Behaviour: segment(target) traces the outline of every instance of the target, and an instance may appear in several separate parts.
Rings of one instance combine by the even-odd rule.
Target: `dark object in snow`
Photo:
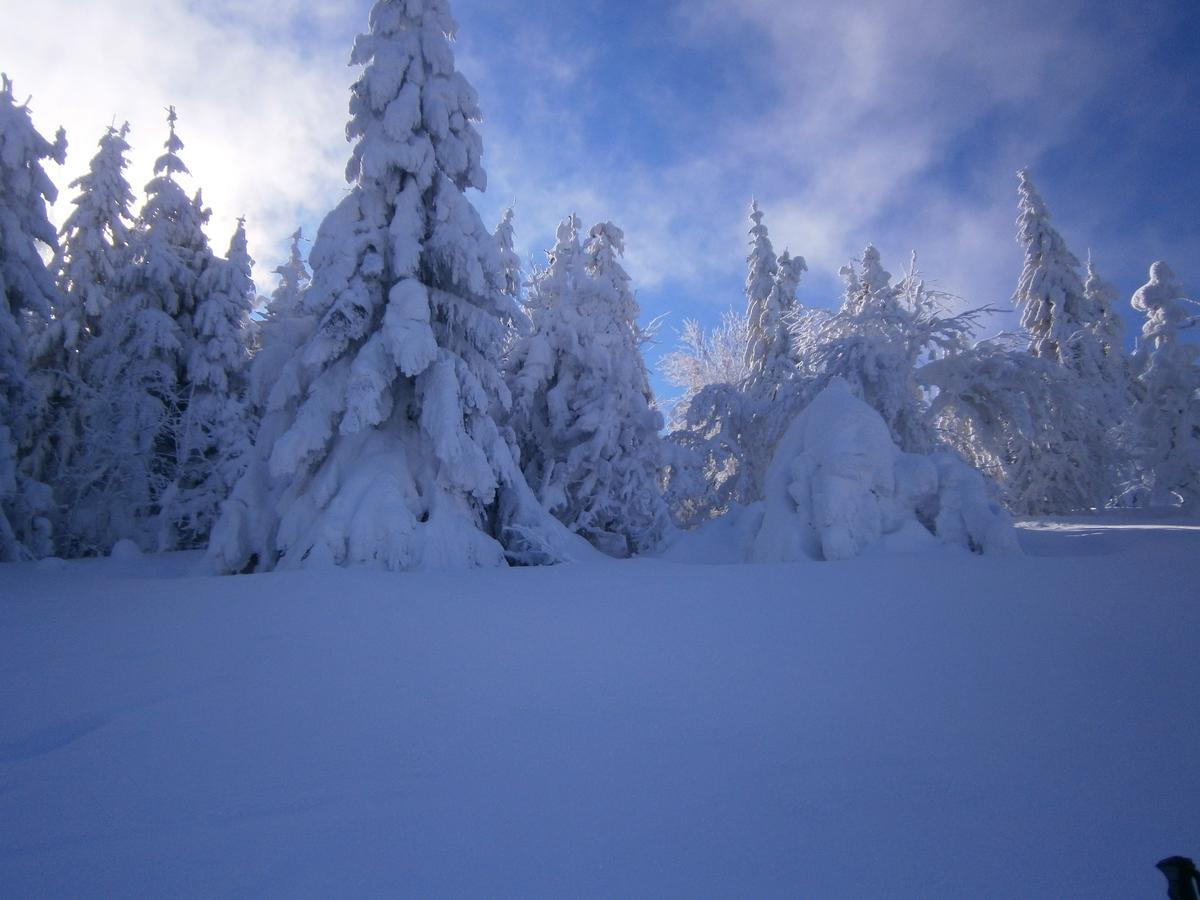
[[[1168,894],[1169,900],[1199,900],[1197,889],[1200,884],[1200,876],[1193,861],[1188,858],[1180,856],[1173,856],[1160,861],[1155,865],[1168,880]]]

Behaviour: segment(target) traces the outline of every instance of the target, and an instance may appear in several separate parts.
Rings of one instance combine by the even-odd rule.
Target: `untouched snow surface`
[[[226,578],[191,576],[195,555],[0,565],[0,883],[4,896],[472,896],[1165,897],[1158,858],[1200,852],[1200,654],[1199,527],[1103,518],[1024,525],[1024,557],[988,558],[953,552],[776,565],[693,566],[646,559],[540,569],[413,574],[334,570]]]

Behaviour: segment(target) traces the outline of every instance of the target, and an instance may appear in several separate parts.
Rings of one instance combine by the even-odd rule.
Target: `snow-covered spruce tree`
[[[757,330],[764,315],[764,310],[773,286],[778,267],[777,259],[767,228],[763,223],[764,215],[755,199],[751,204],[749,217],[751,225],[749,230],[750,252],[747,257],[747,276],[744,289],[746,300],[746,313],[752,337],[747,345],[747,367],[752,368],[757,342]]]
[[[803,257],[792,258],[786,250],[778,258],[770,289],[762,302],[748,308],[749,339],[747,348],[748,390],[764,402],[771,402],[778,398],[780,390],[795,377],[790,331],[790,324],[798,312],[796,294],[802,274],[808,268]]]
[[[578,532],[586,535],[614,534],[623,536],[630,552],[641,554],[659,543],[669,525],[669,515],[660,485],[663,450],[660,434],[664,422],[656,407],[641,348],[651,337],[636,324],[640,310],[630,286],[630,278],[618,261],[624,252],[624,233],[610,222],[593,225],[584,248],[588,287],[580,298],[579,311],[593,320],[596,348],[606,350],[607,358],[590,387],[591,411],[575,416],[574,433],[592,432],[585,452],[582,445],[567,457],[577,465],[576,486],[571,492],[580,513],[573,518],[582,524]],[[578,466],[588,456],[589,463]]]
[[[1195,302],[1185,298],[1182,286],[1166,262],[1159,261],[1150,266],[1149,280],[1132,297],[1132,307],[1146,316],[1133,364],[1140,397],[1135,409],[1132,446],[1137,475],[1121,499],[1130,505],[1157,506],[1181,503],[1190,508],[1200,502],[1200,368],[1197,364],[1200,348],[1180,340],[1180,331],[1200,324]]]
[[[267,315],[260,327],[260,347],[250,362],[248,395],[256,430],[254,444],[242,460],[246,467],[224,504],[210,537],[209,554],[221,567],[228,567],[226,560],[242,560],[241,565],[275,558],[274,540],[278,522],[277,502],[282,488],[271,478],[269,460],[276,441],[293,426],[297,414],[305,368],[300,350],[318,328],[319,318],[306,304],[311,277],[300,249],[302,234],[300,228],[292,235],[289,260],[274,270],[280,280],[267,307]]]
[[[193,321],[194,333],[186,366],[186,402],[182,404],[175,438],[177,463],[175,477],[160,500],[160,546],[178,548],[202,546],[206,542],[221,504],[245,470],[252,439],[253,423],[246,399],[249,356],[247,346],[248,320],[255,298],[252,270],[253,262],[248,252],[243,218],[239,219],[226,258],[212,257],[197,282]]]
[[[58,192],[41,165],[45,159],[63,164],[67,144],[61,128],[54,143],[45,139],[34,127],[28,107],[16,103],[11,82],[6,75],[0,76],[0,562],[45,555],[51,551],[51,518],[53,501],[50,488],[28,474],[21,456],[31,436],[29,426],[33,398],[29,378],[28,333],[45,328],[60,300],[54,279],[43,261],[41,249],[56,250],[56,233],[47,216],[47,203],[53,203]]]
[[[69,184],[78,190],[73,210],[61,227],[59,251],[51,266],[57,274],[60,293],[52,321],[39,328],[34,340],[32,381],[36,403],[31,430],[31,445],[24,464],[40,481],[56,486],[58,511],[70,510],[76,505],[79,482],[75,459],[83,429],[82,409],[88,397],[92,380],[81,365],[88,341],[99,332],[100,317],[111,302],[126,275],[133,195],[124,173],[129,146],[126,139],[128,124],[119,129],[108,127],[86,173]],[[61,554],[74,555],[74,543],[65,522],[56,517],[56,543]]]
[[[1124,324],[1115,311],[1117,293],[1114,287],[1099,276],[1089,255],[1085,268],[1084,298],[1087,315],[1086,333],[1070,345],[1070,357],[1066,364],[1080,379],[1088,407],[1092,409],[1094,420],[1088,431],[1099,444],[1093,451],[1097,467],[1091,490],[1097,502],[1111,500],[1132,479],[1133,465],[1127,436],[1136,390],[1133,380],[1132,362],[1124,347]]]
[[[1086,378],[1098,380],[1103,386],[1110,399],[1121,407],[1126,405],[1130,374],[1128,358],[1124,350],[1124,325],[1115,311],[1117,293],[1115,288],[1099,276],[1089,255],[1086,265],[1084,286],[1085,338],[1070,344],[1071,355],[1066,363]],[[1123,408],[1112,411],[1118,416],[1124,412]]]
[[[81,364],[87,371],[92,393],[83,406],[84,431],[76,470],[81,481],[78,504],[72,511],[71,530],[82,552],[105,552],[119,539],[130,539],[144,548],[172,549],[174,538],[172,523],[161,518],[163,496],[180,477],[180,431],[187,417],[190,392],[187,366],[195,344],[194,316],[200,278],[213,259],[203,227],[209,216],[198,193],[190,199],[175,178],[188,172],[178,153],[184,147],[175,130],[177,118],[173,107],[168,110],[169,136],[154,167],[155,176],[146,186],[147,198],[130,241],[132,264],[125,270],[128,276],[99,318],[98,332],[83,351]]]
[[[720,514],[736,504],[747,504],[761,499],[762,481],[776,445],[791,418],[803,404],[804,390],[791,359],[790,320],[797,315],[796,289],[805,266],[803,258],[775,254],[759,205],[751,204],[746,284],[746,339],[743,364],[746,377],[736,384],[712,383],[689,397],[682,425],[669,435],[674,451],[667,464],[667,495],[675,520],[688,527]]]
[[[109,306],[128,258],[128,246],[133,222],[132,207],[134,196],[124,173],[130,148],[126,138],[130,126],[126,123],[120,129],[109,127],[99,141],[97,152],[90,162],[89,171],[71,182],[70,187],[78,189],[78,195],[72,202],[74,209],[63,224],[60,234],[60,252],[55,262],[60,288],[67,299],[56,319],[61,324],[62,342],[68,349],[77,350],[97,331],[102,312]]]
[[[303,296],[312,280],[299,245],[303,239],[301,228],[291,235],[289,259],[274,270],[280,281],[267,303],[264,317],[258,327],[258,349],[250,363],[248,390],[248,399],[254,419],[259,421],[267,409],[270,392],[284,370],[294,359],[299,348],[314,330],[315,322],[303,305]]]
[[[502,274],[501,283],[501,291],[514,301],[518,311],[506,327],[500,353],[501,360],[507,360],[510,355],[517,340],[523,335],[528,334],[530,323],[528,311],[525,307],[523,294],[524,282],[521,261],[515,249],[515,233],[513,225],[514,212],[511,208],[507,208],[493,233],[498,252]],[[512,444],[512,436],[508,433],[507,438]]]
[[[352,190],[322,223],[310,260],[314,276],[305,301],[320,323],[300,351],[295,379],[273,392],[271,408],[294,413],[285,431],[261,433],[254,454],[267,460],[272,481],[251,509],[240,489],[226,505],[209,553],[225,572],[282,565],[371,563],[392,569],[503,564],[507,560],[551,562],[588,550],[586,544],[568,533],[533,497],[494,418],[511,400],[498,366],[499,347],[516,305],[502,290],[503,276],[495,241],[464,194],[467,187],[484,188],[476,93],[455,69],[450,42],[456,27],[445,0],[378,0],[370,12],[370,31],[356,40],[351,61],[365,68],[352,89],[347,135],[355,143],[346,172]]]
[[[1021,324],[1030,336],[1030,354],[1062,363],[1070,356],[1069,346],[1084,330],[1084,286],[1080,276],[1081,262],[1067,247],[1061,235],[1050,223],[1050,213],[1031,180],[1028,169],[1019,171],[1019,210],[1017,239],[1024,249],[1025,263],[1012,301],[1021,313]]]
[[[573,216],[561,222],[549,264],[531,283],[531,332],[518,340],[509,359],[509,380],[514,399],[513,422],[523,473],[543,504],[571,529],[610,555],[623,556],[647,551],[660,542],[669,520],[658,482],[663,451],[658,432],[663,421],[655,409],[640,348],[643,337],[636,322],[639,310],[618,257],[623,253],[623,232],[609,222],[594,226],[589,233],[586,247],[580,250],[577,220]]]
[[[511,207],[506,209],[493,234],[498,250],[503,279],[501,288],[504,293],[518,302],[521,300],[522,272],[521,260],[515,249],[515,233],[513,225],[514,212]]]
[[[1071,500],[1066,492],[1059,496],[1072,504],[1055,512],[1103,505],[1112,498],[1120,459],[1115,453],[1113,435],[1123,415],[1126,390],[1119,377],[1120,329],[1102,284],[1089,267],[1094,282],[1090,293],[1081,278],[1081,265],[1052,224],[1048,210],[1025,169],[1018,173],[1020,204],[1017,240],[1024,247],[1025,263],[1012,301],[1021,310],[1021,325],[1030,334],[1029,352],[1036,357],[1057,362],[1064,368],[1063,377],[1073,383],[1066,391],[1077,393],[1093,412],[1089,423],[1080,423],[1079,429],[1063,438],[1082,441],[1087,446],[1072,449],[1072,456],[1090,458],[1092,465],[1079,484],[1079,494]]]
[[[897,285],[883,267],[878,249],[869,244],[857,264],[851,263],[841,269],[847,287],[838,313],[805,322],[794,333],[798,366],[811,383],[810,391],[820,390],[834,378],[844,379],[854,394],[878,412],[888,426],[894,441],[907,453],[929,453],[938,442],[927,417],[928,407],[919,369],[931,359],[968,350],[968,340],[982,309],[951,316],[945,311],[955,298],[929,287],[917,268],[915,254],[909,269]]]

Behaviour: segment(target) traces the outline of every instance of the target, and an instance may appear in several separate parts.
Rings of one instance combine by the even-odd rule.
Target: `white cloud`
[[[571,87],[524,109],[507,131],[493,119],[485,130],[493,188],[517,200],[527,240],[547,239],[553,222],[573,209],[587,218],[614,218],[629,235],[629,269],[642,288],[673,287],[714,311],[738,300],[727,292],[743,261],[746,204],[753,195],[763,203],[775,242],[807,257],[815,283],[829,285],[841,263],[874,241],[894,272],[918,249],[924,271],[971,304],[1006,305],[1020,267],[1020,252],[1014,240],[1016,170],[1053,149],[1082,140],[1083,118],[1095,104],[1115,94],[1161,26],[1146,10],[1129,11],[1127,20],[1089,14],[1082,4],[981,4],[960,0],[870,0],[841,4],[763,0],[690,0],[675,7],[673,37],[703,52],[738,55],[750,92],[771,102],[724,109],[709,122],[708,140],[684,148],[667,162],[637,162],[613,154],[605,128],[577,98],[607,83],[603,67],[573,69]],[[481,57],[472,61],[487,110],[513,101],[492,84],[510,82],[512,62]],[[663,94],[676,93],[676,107],[709,101],[682,83],[656,86]],[[1082,255],[1087,246],[1064,218],[1058,222]],[[558,51],[574,62],[575,48],[563,42]],[[1120,248],[1119,266],[1127,266],[1131,248]]]
[[[763,203],[774,240],[809,259],[811,285],[831,285],[840,264],[872,240],[897,272],[915,247],[928,274],[972,303],[1005,303],[1021,262],[1013,237],[1016,169],[1079,134],[1081,113],[1119,82],[1156,32],[1152,14],[1132,8],[1127,22],[1085,16],[1079,2],[982,4],[962,0],[862,0],[838,5],[806,0],[688,0],[673,7],[670,30],[651,39],[738,61],[746,95],[760,101],[737,106],[698,94],[683,78],[643,84],[636,99],[662,119],[645,126],[672,138],[672,114],[693,105],[713,112],[702,139],[649,159],[621,151],[626,138],[598,116],[595,99],[617,89],[597,41],[621,41],[621,33],[567,33],[560,28],[573,17],[540,18],[513,0],[463,0],[454,4],[463,28],[458,60],[481,94],[490,189],[478,203],[487,218],[515,200],[522,250],[538,259],[562,215],[615,220],[628,234],[628,267],[640,287],[681,293],[699,314],[735,303],[745,252],[746,206],[753,195]],[[347,89],[355,73],[344,65],[353,36],[365,22],[370,0],[129,0],[119,5],[93,0],[43,0],[22,5],[19,26],[0,33],[0,59],[21,93],[32,93],[35,119],[45,132],[65,124],[72,147],[60,187],[84,169],[102,129],[114,119],[133,123],[131,183],[140,191],[165,136],[162,107],[177,105],[186,161],[215,214],[210,234],[221,252],[237,216],[245,213],[261,288],[298,222],[311,227],[342,195]],[[508,32],[487,34],[479,24],[489,10]],[[1059,223],[1082,255],[1089,237]],[[1153,235],[1145,230],[1125,256],[1138,254]],[[645,22],[629,17],[631,33]]]
[[[298,223],[317,221],[346,187],[341,176],[348,153],[344,137],[348,88],[354,74],[345,64],[352,35],[366,12],[343,3],[284,0],[256,3],[222,0],[200,4],[179,0],[127,0],[119,4],[73,0],[44,0],[22,4],[21,14],[0,34],[0,57],[19,95],[32,94],[31,108],[40,130],[50,135],[60,123],[68,130],[68,164],[54,177],[60,189],[59,219],[71,197],[66,184],[85,169],[103,129],[113,121],[132,123],[130,182],[139,196],[167,134],[163,108],[174,103],[179,115],[179,133],[186,145],[181,155],[193,175],[182,182],[189,191],[199,187],[214,216],[209,231],[215,250],[223,254],[238,215],[245,215],[260,288],[271,286],[270,269],[286,255],[285,241]],[[299,37],[308,28],[322,29],[336,39],[310,45]]]

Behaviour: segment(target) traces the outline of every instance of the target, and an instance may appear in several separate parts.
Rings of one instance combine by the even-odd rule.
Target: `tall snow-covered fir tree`
[[[1072,356],[1067,363],[1085,377],[1099,379],[1117,396],[1128,391],[1128,360],[1124,350],[1124,325],[1115,311],[1117,290],[1098,274],[1090,256],[1086,263],[1084,286],[1085,326],[1086,338],[1071,344]]]
[[[747,349],[749,374],[748,384],[749,390],[761,392],[766,400],[775,400],[784,384],[795,377],[790,333],[792,321],[798,310],[796,294],[802,274],[808,268],[803,257],[793,257],[785,250],[777,259],[771,286],[765,298],[748,307],[748,324],[750,336]]]
[[[276,440],[292,427],[298,410],[304,366],[300,351],[316,330],[320,320],[306,304],[312,279],[301,251],[302,232],[299,228],[292,236],[288,261],[274,269],[280,280],[269,302],[265,321],[260,326],[260,346],[250,363],[248,397],[257,426],[254,443],[242,460],[246,470],[234,485],[210,536],[209,553],[221,568],[235,570],[252,562],[274,559],[276,552],[274,541],[278,523],[277,503],[281,489],[270,475],[269,459]]]
[[[761,332],[760,328],[765,327],[769,333],[772,323],[767,308],[778,270],[778,259],[774,251],[767,227],[763,224],[764,214],[755,199],[751,204],[749,217],[751,225],[749,230],[750,252],[747,257],[747,275],[744,288],[746,300],[746,315],[751,335],[745,351],[747,368],[753,372],[764,343],[770,341],[773,335]]]
[[[128,124],[119,129],[108,127],[86,173],[69,184],[78,190],[70,213],[59,232],[60,246],[52,265],[57,274],[60,293],[52,321],[39,329],[33,343],[34,370],[31,375],[36,401],[31,444],[25,465],[44,482],[55,486],[58,511],[74,509],[81,482],[75,459],[83,433],[82,411],[90,396],[92,379],[82,365],[88,341],[98,334],[100,319],[127,277],[133,194],[125,177]],[[60,552],[69,555],[75,550],[67,523],[56,516],[56,541]]]
[[[312,280],[301,250],[302,230],[298,228],[291,238],[289,259],[274,270],[279,281],[267,304],[264,317],[258,328],[259,346],[250,364],[248,391],[248,400],[255,418],[260,419],[266,411],[270,392],[284,369],[294,357],[299,348],[312,332],[314,325],[313,318],[303,306],[303,296]]]
[[[1149,281],[1137,290],[1131,301],[1133,308],[1146,316],[1133,364],[1139,392],[1133,423],[1133,450],[1137,480],[1128,486],[1123,499],[1134,506],[1171,505],[1180,502],[1192,508],[1200,501],[1200,365],[1200,347],[1180,340],[1180,331],[1200,324],[1200,306],[1187,299],[1182,286],[1166,262],[1159,261],[1150,266]]]
[[[1085,289],[1080,276],[1081,262],[1067,247],[1063,238],[1051,224],[1048,208],[1033,184],[1027,169],[1019,171],[1019,211],[1017,240],[1024,248],[1025,262],[1012,302],[1021,312],[1021,324],[1030,336],[1029,350],[1033,355],[1063,363],[1069,358],[1069,346],[1084,330]]]
[[[485,187],[476,93],[456,70],[450,41],[457,29],[445,0],[377,0],[370,13],[369,32],[358,37],[350,60],[364,69],[352,88],[347,136],[354,144],[347,170],[351,191],[323,222],[310,258],[314,278],[304,301],[320,323],[301,349],[290,382],[277,384],[269,405],[292,421],[260,433],[254,456],[265,460],[272,480],[251,505],[240,487],[225,508],[209,553],[225,572],[281,565],[369,563],[392,569],[503,564],[508,560],[546,562],[569,557],[588,548],[542,509],[525,482],[495,419],[511,401],[499,367],[499,347],[517,308],[503,290],[503,273],[495,240],[463,192]],[[262,475],[256,464],[243,480]]]
[[[1097,275],[1090,255],[1082,277],[1080,261],[1069,251],[1063,238],[1051,224],[1049,211],[1030,179],[1028,169],[1019,173],[1020,211],[1017,240],[1025,249],[1025,262],[1013,300],[1022,313],[1022,325],[1030,336],[1030,353],[1058,362],[1086,380],[1085,390],[1093,390],[1107,383],[1113,391],[1121,392],[1124,364],[1122,323],[1114,311],[1115,291]]]
[[[178,153],[184,147],[175,130],[177,118],[173,107],[168,110],[168,138],[154,166],[154,177],[146,186],[147,198],[130,241],[132,261],[125,282],[100,316],[98,332],[83,351],[82,365],[88,370],[93,398],[83,406],[84,432],[77,468],[83,481],[71,528],[81,552],[105,552],[117,540],[129,538],[145,548],[173,549],[178,536],[173,522],[162,517],[162,498],[177,483],[184,447],[179,438],[187,418],[190,393],[187,364],[195,346],[195,311],[201,275],[209,268],[213,257],[203,227],[209,216],[198,194],[189,198],[176,179],[188,171]]]
[[[186,365],[186,402],[182,405],[175,436],[177,467],[174,479],[161,499],[161,544],[173,547],[193,547],[205,544],[221,504],[245,469],[254,429],[246,398],[249,357],[247,343],[249,313],[256,297],[243,219],[239,219],[226,258],[211,258],[197,282],[193,338]]]
[[[43,261],[42,250],[54,251],[57,247],[56,233],[47,216],[47,204],[55,201],[58,192],[42,166],[45,160],[63,164],[67,144],[61,128],[54,143],[47,140],[35,129],[28,107],[17,104],[10,79],[0,75],[0,562],[45,555],[51,551],[53,500],[49,487],[30,474],[23,464],[23,452],[32,437],[29,427],[34,399],[29,379],[29,336],[46,328],[61,300],[53,277]]]
[[[623,234],[614,224],[601,223],[590,230],[586,247],[580,248],[577,220],[572,216],[560,224],[548,267],[531,284],[532,332],[518,340],[509,358],[509,379],[514,398],[513,424],[525,476],[543,504],[571,529],[608,554],[619,556],[648,551],[660,541],[669,522],[658,480],[663,451],[658,433],[663,421],[655,409],[640,348],[642,337],[636,321],[639,310],[618,257],[623,253]]]
[[[682,426],[670,434],[676,452],[667,467],[668,496],[676,521],[690,526],[722,512],[736,504],[747,504],[762,498],[762,482],[777,442],[802,403],[805,394],[791,359],[790,323],[797,310],[795,294],[805,263],[802,257],[776,256],[758,202],[751,202],[746,285],[745,379],[738,384],[710,384],[690,396]]]
[[[1050,214],[1025,168],[1019,172],[1019,209],[1017,241],[1025,248],[1025,263],[1012,301],[1021,311],[1021,325],[1028,333],[1030,354],[1062,365],[1062,377],[1070,383],[1061,391],[1092,409],[1091,417],[1079,420],[1065,410],[1055,414],[1061,422],[1075,421],[1076,426],[1065,430],[1046,423],[1047,430],[1057,430],[1063,441],[1081,443],[1080,447],[1062,447],[1065,454],[1088,461],[1087,470],[1072,478],[1076,488],[1053,492],[1065,506],[1047,511],[1060,513],[1103,505],[1112,498],[1121,461],[1112,437],[1124,413],[1125,385],[1121,383],[1119,326],[1104,287],[1088,263],[1092,287],[1089,291],[1081,276],[1081,264],[1050,221]],[[1055,378],[1054,370],[1047,370],[1046,377]]]
[[[90,163],[88,172],[71,182],[70,187],[78,189],[78,195],[72,202],[74,209],[63,224],[60,235],[61,249],[55,263],[61,289],[67,299],[56,319],[61,322],[62,342],[67,348],[77,350],[98,327],[101,315],[111,302],[126,263],[133,220],[132,207],[135,198],[124,173],[130,148],[126,138],[130,127],[126,124],[119,129],[110,126],[99,141],[98,150]]]

